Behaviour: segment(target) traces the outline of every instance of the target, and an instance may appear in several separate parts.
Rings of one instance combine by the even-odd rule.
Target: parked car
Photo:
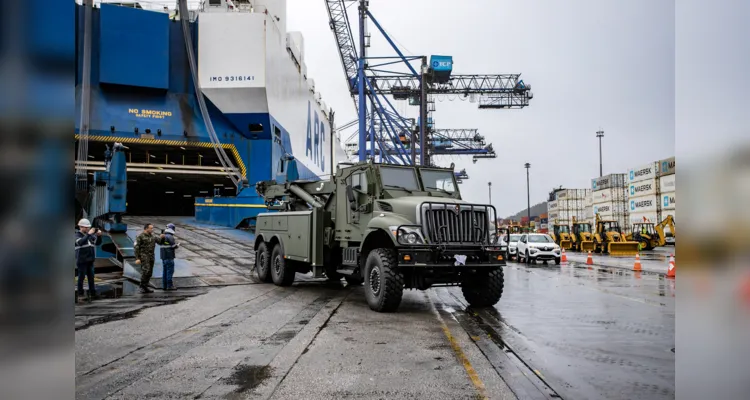
[[[517,257],[520,262],[522,258],[528,264],[536,263],[537,259],[545,262],[554,260],[556,264],[560,264],[561,260],[561,249],[548,234],[532,233],[530,234],[522,234],[517,243]]]
[[[506,256],[506,260],[518,259],[517,258],[517,247],[518,241],[522,235],[520,234],[511,234],[509,235],[509,239],[508,250]]]

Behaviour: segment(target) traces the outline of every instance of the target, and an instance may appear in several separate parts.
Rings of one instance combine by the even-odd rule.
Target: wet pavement
[[[254,234],[248,232],[210,225],[198,224],[192,219],[184,217],[128,217],[123,220],[128,224],[128,236],[134,241],[136,236],[141,232],[145,223],[153,223],[155,234],[160,234],[169,222],[176,224],[176,239],[182,245],[177,251],[173,281],[177,287],[221,286],[226,285],[252,283],[252,268],[255,261],[253,247]],[[156,256],[151,284],[157,288],[161,288],[163,269],[158,245],[155,254]],[[135,280],[140,280],[140,270],[135,264],[125,265],[125,275]]]
[[[505,295],[494,308],[475,310],[468,308],[458,287],[434,288],[427,291],[406,291],[398,313],[375,313],[366,306],[362,286],[351,287],[342,282],[328,282],[298,274],[294,286],[283,288],[259,283],[245,263],[252,259],[252,237],[249,233],[172,220],[184,236],[183,277],[206,283],[172,292],[157,291],[146,295],[134,294],[135,285],[126,281],[117,297],[76,304],[76,392],[79,399],[170,398],[240,399],[244,398],[313,399],[348,398],[381,399],[446,398],[455,399],[661,399],[674,398],[674,311],[675,281],[652,271],[634,272],[625,267],[588,266],[579,261],[560,266],[510,264],[505,268]],[[222,281],[231,275],[248,278],[243,283],[209,285],[211,275]],[[222,266],[233,272],[211,270],[211,266]]]
[[[566,266],[528,266],[511,263],[505,270],[505,290],[502,300],[494,309],[477,312],[479,318],[490,327],[501,340],[563,398],[570,399],[674,399],[674,373],[675,281],[658,274],[628,271],[617,268],[590,268],[584,264],[572,263]],[[441,298],[453,299],[455,308],[466,310],[459,290],[438,289]]]
[[[642,269],[643,271],[667,274],[669,263],[669,257],[675,253],[674,245],[673,246],[659,247],[649,251],[643,251],[640,256]],[[607,255],[592,254],[592,260],[595,265],[606,267],[620,268],[632,270],[635,263],[635,256],[619,257],[614,257]],[[587,259],[587,253],[567,252],[566,254],[569,261],[574,262],[585,263]]]

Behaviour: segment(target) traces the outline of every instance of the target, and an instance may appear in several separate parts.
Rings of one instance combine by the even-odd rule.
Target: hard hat
[[[173,230],[173,232],[176,228],[174,224],[170,223],[165,226],[169,229]]]
[[[83,227],[91,227],[91,224],[89,220],[84,218],[78,222],[78,226]]]

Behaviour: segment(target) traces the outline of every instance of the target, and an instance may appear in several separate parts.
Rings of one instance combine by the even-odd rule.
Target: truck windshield
[[[403,188],[407,190],[419,190],[416,174],[414,168],[407,168],[385,167],[380,166],[380,173],[382,181],[382,185],[387,188]]]
[[[424,169],[420,169],[420,173],[425,190],[443,190],[452,193],[456,191],[453,174],[451,171],[430,170]]]

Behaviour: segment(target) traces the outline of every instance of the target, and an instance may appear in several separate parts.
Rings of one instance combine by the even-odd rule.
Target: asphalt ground
[[[121,298],[95,301],[76,307],[76,314],[93,311],[103,319],[76,331],[76,394],[79,399],[182,398],[237,399],[247,398],[310,399],[354,398],[527,399],[651,399],[674,398],[674,280],[647,271],[636,273],[625,268],[594,266],[574,262],[560,266],[509,264],[505,269],[505,295],[494,308],[475,310],[467,307],[459,288],[435,288],[425,291],[406,291],[398,313],[375,313],[367,307],[361,286],[351,288],[343,282],[326,282],[298,274],[294,286],[285,288],[257,283],[253,273],[237,268],[250,281],[242,284],[205,286],[143,295],[125,293]],[[215,242],[244,241],[234,231],[211,230]],[[221,253],[211,254],[212,261],[222,262]],[[234,258],[247,258],[245,253],[233,253]]]

